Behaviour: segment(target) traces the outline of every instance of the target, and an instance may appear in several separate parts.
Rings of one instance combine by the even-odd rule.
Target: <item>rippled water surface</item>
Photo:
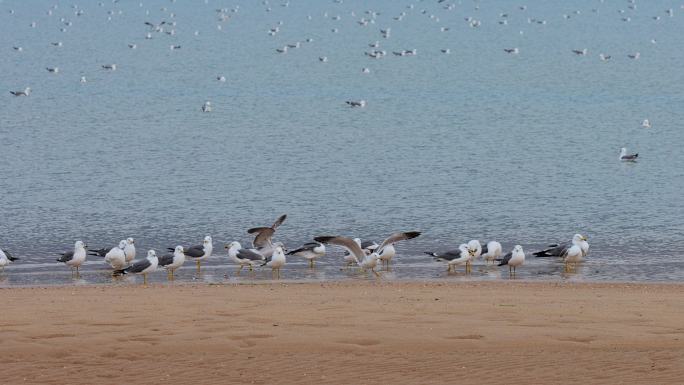
[[[0,272],[0,286],[72,283],[68,270],[53,260],[80,238],[93,247],[114,246],[122,237],[135,237],[139,251],[199,242],[206,233],[214,236],[216,253],[199,277],[189,265],[179,272],[179,281],[246,281],[269,278],[269,273],[235,276],[224,255],[223,244],[236,239],[249,245],[248,227],[268,225],[282,212],[290,216],[275,236],[292,248],[316,235],[339,234],[379,240],[395,230],[421,230],[423,236],[399,245],[395,264],[383,279],[507,279],[508,271],[477,266],[471,276],[445,276],[445,268],[421,252],[454,248],[468,239],[500,240],[507,251],[519,243],[529,252],[579,232],[588,236],[592,247],[587,263],[568,275],[557,261],[528,259],[517,278],[559,280],[681,281],[684,276],[684,198],[684,124],[684,10],[680,1],[647,1],[630,10],[628,1],[529,2],[523,11],[512,1],[454,2],[414,1],[372,1],[274,1],[157,1],[83,2],[73,9],[71,2],[0,0],[0,246],[23,259]],[[283,278],[299,280],[362,279],[361,275],[343,270],[340,255],[333,247],[314,272],[292,257]],[[92,257],[75,283],[104,283],[113,281],[102,262]],[[363,55],[377,39],[388,55],[378,60]],[[618,162],[620,146],[639,153],[638,163]],[[144,22],[176,21],[145,38],[150,29]],[[368,9],[379,12],[371,25],[358,25]],[[32,87],[30,97],[13,97],[8,91]],[[367,100],[366,108],[348,108],[346,100]],[[275,49],[300,41],[301,46],[279,55]],[[392,51],[417,49],[416,56],[394,56]],[[199,111],[205,100],[212,102],[212,113]],[[469,27],[466,17],[481,21],[480,28]],[[519,47],[519,55],[506,54],[502,49]],[[106,71],[100,66],[116,63],[117,71]],[[390,27],[391,35],[385,39],[378,30]],[[651,129],[641,128],[643,118],[652,121]],[[219,21],[221,7],[230,19]],[[571,53],[586,48],[586,57]],[[613,57],[601,62],[599,52]],[[640,52],[638,61],[626,56]],[[59,67],[55,75],[44,68]],[[278,26],[275,37],[266,32]]]

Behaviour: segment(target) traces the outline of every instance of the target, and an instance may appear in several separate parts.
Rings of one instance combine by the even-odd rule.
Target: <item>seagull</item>
[[[137,44],[128,44],[128,47],[131,49],[137,49]]]
[[[579,234],[575,234],[570,242],[562,244],[554,244],[550,245],[545,249],[532,254],[536,257],[564,257],[567,253],[567,252],[571,247],[577,245],[580,249],[580,250],[584,257],[588,254],[589,246],[588,242],[586,237]]]
[[[329,59],[325,56],[321,56],[323,57],[319,57],[319,61],[322,62],[327,62],[328,60]]]
[[[576,55],[583,56],[587,54],[587,49],[585,48],[581,50],[577,50],[573,49],[572,52],[576,54]]]
[[[244,249],[239,242],[234,241],[224,247],[228,249],[228,253],[229,259],[238,264],[239,264],[239,268],[237,272],[238,276],[243,267],[247,266],[251,272],[256,264],[265,260],[264,256],[254,249]]]
[[[446,48],[448,49],[441,49],[441,52],[445,54],[450,54],[450,52],[451,54],[450,49]]]
[[[144,278],[143,284],[147,286],[147,274],[156,270],[158,265],[158,258],[154,250],[149,250],[146,258],[141,260],[137,261],[130,266],[124,269],[116,270],[114,272],[115,275],[136,274],[142,274]]]
[[[162,267],[167,270],[168,274],[168,280],[174,280],[174,272],[184,264],[186,258],[184,252],[183,246],[177,246],[172,254],[166,254],[158,258],[158,267]]]
[[[171,45],[170,48],[170,50],[176,50],[181,48],[181,45]]]
[[[369,270],[377,276],[381,276],[374,270],[377,265],[378,255],[377,253],[373,252],[367,255],[359,244],[353,239],[341,236],[320,236],[313,239],[317,242],[325,244],[331,244],[341,246],[347,250],[354,259],[358,265],[360,267],[364,270]]]
[[[466,268],[465,272],[468,273],[470,270],[469,266],[469,262],[472,256],[467,244],[460,244],[458,250],[453,250],[442,253],[428,252],[424,253],[435,258],[439,261],[446,261],[448,266],[447,272],[449,273],[455,271],[455,267],[459,265],[465,264]]]
[[[4,272],[4,269],[6,265],[19,259],[19,258],[12,256],[9,251],[1,249],[0,250],[0,272]]]
[[[521,245],[516,245],[513,250],[505,255],[502,259],[498,266],[502,266],[507,265],[509,266],[509,274],[515,276],[516,271],[516,267],[520,266],[524,263],[525,259],[525,254]]]
[[[365,74],[367,74],[371,72],[369,68],[364,67],[361,72]]]
[[[29,96],[31,92],[31,88],[30,87],[26,87],[23,91],[10,91],[11,94],[15,96]]]
[[[283,54],[287,53],[288,48],[289,47],[285,46],[281,48],[278,48],[277,47],[276,52]]]
[[[134,239],[130,237],[126,239],[126,245],[124,249],[126,263],[129,264],[135,259],[136,255],[135,243]]]
[[[309,242],[296,249],[288,252],[286,255],[293,255],[307,259],[309,263],[309,267],[313,269],[315,260],[316,259],[325,255],[326,251],[325,245],[321,243],[315,242]]]
[[[366,106],[366,102],[365,100],[353,101],[349,100],[351,101],[346,101],[345,103],[352,107],[359,107],[363,108]]]
[[[276,274],[277,278],[280,279],[280,271],[282,267],[286,264],[286,257],[284,253],[283,247],[279,246],[276,246],[272,253],[272,256],[267,258],[261,266],[266,266],[271,267],[272,271],[272,275]]]
[[[628,155],[627,152],[626,148],[622,147],[620,152],[619,159],[619,160],[624,161],[632,162],[636,162],[637,159],[639,154],[637,153]]]
[[[80,83],[86,83],[87,81],[87,80],[85,76],[81,76],[80,81]]]
[[[183,248],[185,256],[190,259],[196,261],[197,271],[199,274],[200,270],[201,260],[208,258],[211,256],[213,249],[212,237],[208,235],[204,237],[203,245],[197,245],[186,248]],[[175,252],[175,248],[168,248],[168,252],[169,251]]]
[[[398,232],[391,235],[381,243],[381,244],[375,251],[378,255],[378,259],[382,260],[382,264],[387,266],[388,269],[392,259],[396,254],[394,244],[400,241],[412,239],[418,237],[421,233],[417,231],[411,231],[407,232]]]
[[[113,269],[118,270],[123,268],[127,266],[127,262],[124,250],[126,246],[126,240],[121,240],[118,246],[111,248],[107,248],[92,250],[88,251],[88,255],[104,257],[104,261],[108,263]]]
[[[482,255],[485,260],[487,264],[494,261],[501,256],[502,252],[502,247],[500,243],[496,241],[489,241],[482,249]]]
[[[46,67],[46,70],[51,73],[59,73],[59,68],[57,67]]]
[[[226,82],[226,80],[225,76],[219,75],[221,76],[217,76],[216,79],[220,82]]]
[[[101,66],[103,69],[108,70],[115,71],[117,69],[117,65],[115,64],[106,64]]]
[[[651,124],[649,120],[648,119],[644,119],[642,123],[642,127],[647,128],[651,128]]]
[[[282,243],[272,244],[272,237],[277,229],[286,219],[288,215],[284,214],[276,219],[272,226],[268,227],[257,227],[248,229],[246,233],[256,235],[254,240],[252,243],[254,248],[262,255],[267,258],[271,256],[274,250],[275,246],[283,247]]]
[[[60,41],[56,42],[52,42],[51,45],[58,47],[62,47],[63,45],[64,44]]]
[[[74,246],[74,250],[65,252],[61,254],[61,257],[56,259],[56,261],[64,263],[72,269],[72,274],[75,267],[76,274],[80,273],[79,272],[79,267],[85,262],[86,258],[86,250],[87,246],[81,241],[77,241]]]
[[[468,260],[468,264],[471,265],[473,261],[480,257],[482,253],[483,250],[481,245],[479,241],[477,240],[470,240],[467,245],[471,255],[471,258],[469,262]]]
[[[605,61],[606,61],[610,60],[612,56],[610,55],[606,55],[602,53],[599,56],[600,60]]]
[[[209,101],[205,101],[205,102],[201,108],[201,111],[204,112],[210,112],[212,111],[211,102]]]
[[[519,53],[519,49],[516,47],[512,48],[508,48],[504,49],[505,52],[511,54],[517,54]]]
[[[23,47],[19,46],[13,46],[13,49],[18,52],[22,52],[23,51]]]
[[[628,54],[627,56],[632,59],[636,60],[640,58],[640,53],[638,52],[633,53],[635,54]]]

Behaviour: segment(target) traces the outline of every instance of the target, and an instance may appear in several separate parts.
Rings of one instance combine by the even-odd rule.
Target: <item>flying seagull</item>
[[[367,255],[358,243],[353,240],[353,239],[341,236],[320,236],[313,239],[316,240],[314,241],[326,244],[331,244],[341,246],[347,250],[355,259],[359,267],[360,267],[364,270],[369,270],[377,276],[381,275],[375,271],[375,267],[377,266],[378,254],[373,252]]]

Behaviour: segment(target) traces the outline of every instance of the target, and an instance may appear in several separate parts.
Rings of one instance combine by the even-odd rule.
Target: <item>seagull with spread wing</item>
[[[279,246],[283,247],[282,243],[279,242],[273,243],[272,238],[276,230],[286,219],[288,215],[283,214],[269,227],[258,227],[247,229],[248,234],[256,235],[254,241],[252,242],[255,249],[266,258],[272,256],[275,247]]]

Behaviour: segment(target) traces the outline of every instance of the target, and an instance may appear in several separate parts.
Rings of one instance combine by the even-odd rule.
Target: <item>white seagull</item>
[[[126,240],[121,240],[118,245],[112,248],[106,249],[92,250],[88,251],[89,255],[104,257],[104,261],[109,264],[112,268],[116,270],[122,269],[128,265],[126,259],[124,249],[126,246]]]
[[[224,247],[228,249],[228,253],[229,259],[239,265],[239,268],[236,275],[239,275],[243,267],[247,266],[251,272],[253,271],[253,267],[258,264],[259,264],[265,260],[265,257],[254,249],[244,249],[238,241],[234,241]]]
[[[166,254],[158,258],[158,267],[161,267],[167,270],[168,274],[168,280],[174,280],[174,272],[184,264],[186,258],[185,257],[183,246],[177,246],[172,254]]]
[[[126,246],[124,247],[125,259],[127,264],[129,264],[135,259],[136,255],[135,241],[134,239],[130,237],[126,239]]]
[[[360,245],[353,239],[341,236],[321,236],[313,239],[317,242],[341,246],[347,250],[354,258],[359,267],[366,271],[369,270],[377,276],[381,275],[374,270],[377,265],[378,254],[374,252],[367,255]]]
[[[620,152],[619,159],[619,160],[623,161],[632,162],[636,162],[637,159],[639,154],[638,153],[632,154],[627,154],[627,150],[623,147]]]
[[[145,259],[137,261],[130,266],[124,269],[117,270],[114,272],[116,275],[135,274],[142,274],[144,278],[143,284],[147,286],[147,274],[148,274],[156,270],[158,265],[158,258],[154,250],[149,250]]]
[[[15,261],[19,259],[19,258],[12,256],[8,251],[1,249],[0,250],[0,272],[3,272],[5,267],[6,266],[10,263]]]
[[[208,235],[204,237],[202,245],[197,245],[183,248],[185,256],[191,260],[196,261],[197,270],[198,274],[200,271],[201,261],[211,256],[213,249],[213,242],[211,236]],[[175,248],[169,248],[168,251],[175,251]]]
[[[281,269],[286,263],[286,257],[284,253],[283,247],[279,246],[276,246],[273,252],[271,257],[266,258],[262,266],[266,266],[271,267],[272,271],[272,276],[274,273],[279,280],[280,274]]]
[[[496,241],[489,241],[482,249],[482,255],[487,264],[494,262],[498,258],[502,255],[502,247],[500,243]]]
[[[516,245],[513,250],[505,255],[502,259],[498,266],[502,266],[507,265],[509,266],[509,275],[514,276],[516,272],[516,268],[524,263],[525,259],[525,254],[521,245]]]
[[[31,88],[30,87],[26,87],[24,90],[18,91],[10,91],[11,94],[15,96],[29,96],[31,92]]]
[[[86,258],[86,250],[87,246],[81,241],[77,241],[74,246],[74,250],[68,251],[61,254],[61,257],[56,259],[56,261],[64,263],[71,268],[73,273],[75,267],[76,274],[80,273],[79,272],[79,267],[85,262]]]
[[[314,265],[315,259],[319,258],[325,255],[326,251],[325,245],[321,243],[315,242],[309,242],[294,250],[287,252],[286,256],[287,255],[292,255],[305,258],[309,263],[309,267],[313,269]]]
[[[448,267],[447,272],[449,273],[455,271],[455,267],[461,265],[465,264],[466,269],[465,271],[467,274],[470,270],[469,266],[469,262],[472,256],[467,244],[462,244],[458,246],[458,250],[452,250],[441,253],[429,252],[424,253],[435,258],[439,261],[446,261]]]
[[[400,241],[412,239],[417,237],[422,233],[415,231],[411,231],[407,232],[398,232],[391,235],[381,243],[381,245],[374,251],[378,254],[378,258],[382,261],[382,264],[387,266],[388,269],[392,259],[396,254],[396,250],[394,244]]]

